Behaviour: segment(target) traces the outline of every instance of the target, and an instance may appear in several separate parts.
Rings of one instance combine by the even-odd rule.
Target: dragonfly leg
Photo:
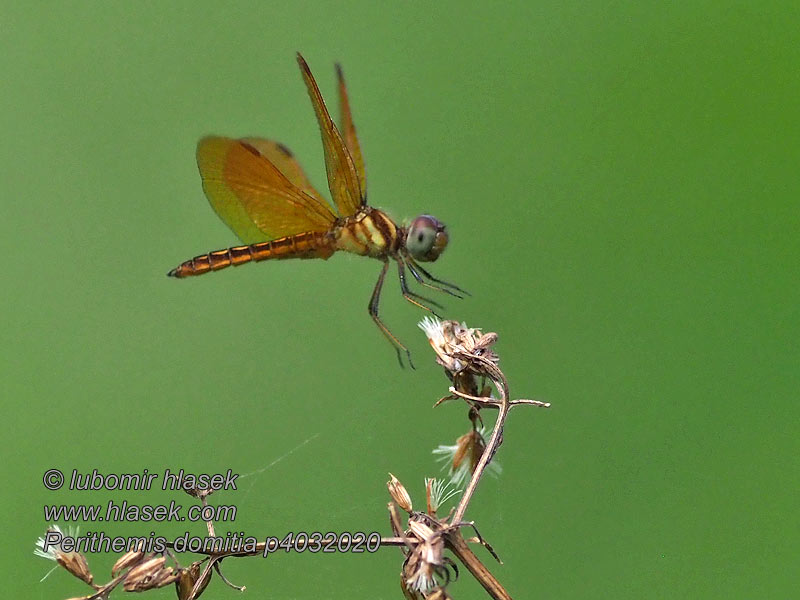
[[[411,303],[421,308],[430,312],[438,318],[441,318],[435,311],[422,302],[426,302],[438,308],[443,309],[444,307],[440,304],[430,299],[415,293],[409,289],[406,280],[405,269],[405,265],[402,257],[398,256],[396,258],[401,289],[404,298]]]
[[[462,294],[470,296],[471,294],[455,285],[439,279],[435,277],[410,257],[406,255],[405,259],[409,269],[416,280],[423,286],[443,292],[459,298],[463,298]],[[425,277],[431,281],[442,285],[436,285],[425,280]]]
[[[404,367],[401,352],[405,352],[409,364],[412,369],[415,368],[411,359],[411,355],[409,351],[386,326],[380,318],[378,313],[380,296],[389,264],[388,258],[384,258],[382,269],[372,294],[368,307],[369,313],[373,320],[395,349],[401,367]]]
[[[425,287],[449,294],[450,295],[458,298],[463,299],[463,296],[448,289],[440,286],[431,284],[426,281],[418,271],[419,266],[413,264],[409,261],[407,265],[413,276],[419,284]]]

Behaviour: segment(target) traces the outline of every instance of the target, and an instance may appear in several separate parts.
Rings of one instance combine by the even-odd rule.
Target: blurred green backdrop
[[[465,432],[464,408],[453,404],[430,410],[447,384],[416,324],[423,313],[403,301],[392,279],[382,303],[386,320],[416,356],[417,372],[402,371],[365,311],[379,263],[346,255],[313,262],[266,263],[181,282],[165,278],[166,271],[196,254],[237,242],[204,200],[194,160],[195,142],[206,133],[269,136],[289,144],[320,188],[326,181],[317,127],[293,55],[301,49],[334,107],[334,61],[343,63],[367,164],[371,203],[402,220],[429,211],[448,223],[452,243],[434,271],[474,292],[466,301],[448,300],[446,315],[500,333],[499,353],[516,395],[550,400],[554,408],[513,412],[499,456],[505,474],[483,482],[468,513],[506,562],[501,567],[480,553],[515,598],[788,598],[798,590],[798,358],[798,192],[800,21],[796,3],[374,3],[370,2],[3,4],[0,43],[3,59],[0,164],[3,189],[0,246],[6,259],[2,277],[3,506],[6,510],[7,597],[64,598],[86,592],[63,571],[37,583],[51,565],[31,554],[35,538],[44,530],[43,503],[187,502],[170,493],[46,492],[40,479],[47,468],[130,472],[174,470],[255,473],[213,500],[240,508],[232,529],[261,537],[299,530],[387,530],[385,481],[391,469],[422,502],[424,477],[438,473],[430,451]],[[398,598],[399,551],[369,555],[291,555],[228,562],[226,574],[257,598]],[[182,533],[186,524],[84,524],[112,535]],[[451,590],[458,599],[486,597],[464,573]],[[101,580],[114,558],[96,555],[90,562]],[[217,578],[205,598],[236,598]]]

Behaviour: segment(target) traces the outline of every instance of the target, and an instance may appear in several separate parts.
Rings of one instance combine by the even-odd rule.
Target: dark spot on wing
[[[282,143],[276,142],[276,145],[280,151],[282,151],[287,157],[292,158],[293,157],[293,153],[284,145]]]
[[[260,152],[253,146],[247,142],[241,141],[242,146],[247,150],[256,156],[259,157],[261,156]]]

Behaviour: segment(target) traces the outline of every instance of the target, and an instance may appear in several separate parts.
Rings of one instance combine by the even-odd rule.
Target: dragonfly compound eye
[[[442,223],[430,215],[423,215],[414,219],[408,229],[406,240],[406,247],[413,258],[418,261],[427,262],[435,261],[444,250],[448,241],[448,236]]]

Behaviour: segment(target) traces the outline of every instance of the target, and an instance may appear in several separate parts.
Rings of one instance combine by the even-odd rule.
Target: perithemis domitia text
[[[198,275],[253,261],[296,258],[328,258],[338,250],[379,259],[383,265],[368,306],[369,314],[394,347],[402,366],[401,351],[405,353],[411,365],[409,350],[391,333],[378,315],[380,294],[391,258],[397,264],[402,294],[409,302],[433,313],[427,304],[440,305],[411,291],[406,280],[406,268],[421,285],[459,297],[463,290],[432,275],[418,263],[435,261],[447,246],[448,237],[444,224],[429,215],[418,216],[406,227],[399,226],[383,212],[367,204],[365,168],[349,105],[342,69],[337,66],[341,132],[332,120],[306,61],[298,52],[297,59],[321,130],[328,184],[337,213],[311,184],[293,154],[282,144],[262,138],[205,137],[198,143],[197,160],[205,194],[216,212],[244,244],[194,257],[169,272],[169,276],[179,278]]]

